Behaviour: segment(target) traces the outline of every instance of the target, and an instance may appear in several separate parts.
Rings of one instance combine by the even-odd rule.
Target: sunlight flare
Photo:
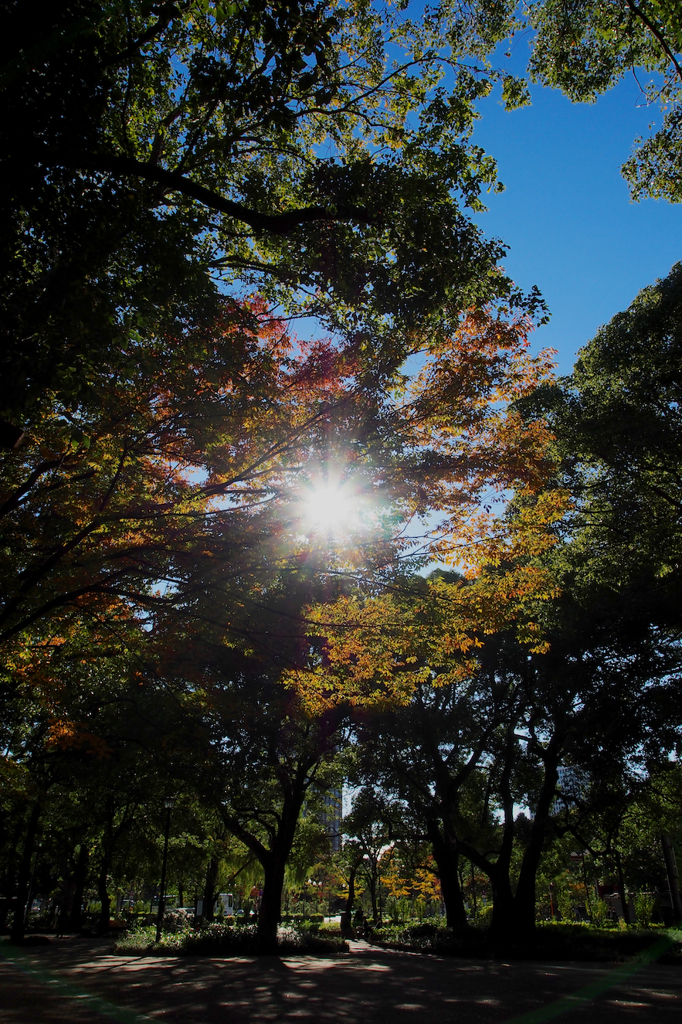
[[[311,480],[301,495],[301,519],[307,535],[325,535],[337,537],[354,533],[366,527],[366,502],[352,483],[339,477],[322,477]]]
[[[339,481],[322,481],[313,482],[303,499],[303,511],[306,527],[314,532],[334,534],[349,528],[353,520],[357,515],[357,499],[349,485]]]

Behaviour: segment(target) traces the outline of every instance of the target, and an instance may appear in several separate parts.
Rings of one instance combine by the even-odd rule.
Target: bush
[[[480,928],[489,928],[492,919],[493,909],[493,903],[488,903],[485,905],[479,905],[476,912],[475,919],[475,925]]]
[[[116,953],[136,954],[217,955],[230,956],[275,953],[286,955],[329,955],[348,951],[348,943],[334,936],[323,936],[289,927],[279,927],[275,948],[267,946],[259,935],[255,925],[246,925],[238,929],[214,921],[200,928],[163,934],[159,943],[155,942],[156,932],[153,926],[133,929],[119,939],[113,948]]]
[[[602,898],[598,898],[591,903],[590,911],[591,919],[594,925],[598,927],[605,927],[608,920],[608,909]]]
[[[413,924],[407,926],[394,924],[384,924],[371,931],[371,941],[396,948],[426,951],[435,951],[438,941],[445,939],[453,933],[446,928],[444,918],[440,920]]]
[[[167,934],[162,935],[160,944],[156,945],[156,925],[137,926],[127,931],[116,940],[113,951],[120,953],[141,954],[153,952],[177,952],[181,950],[185,933]]]
[[[194,919],[194,914],[190,911],[180,908],[164,911],[163,924],[164,931],[168,931],[174,933],[181,931],[185,931],[192,927]]]
[[[374,941],[391,948],[443,955],[469,957],[494,957],[502,953],[507,957],[515,959],[568,960],[603,962],[629,961],[652,950],[656,933],[649,930],[631,928],[621,931],[614,929],[600,929],[580,923],[552,924],[539,924],[535,936],[529,940],[521,942],[511,939],[503,944],[491,942],[487,932],[473,928],[456,930],[423,926],[401,929],[389,925],[376,930],[373,937]],[[670,946],[656,950],[656,958],[663,957],[665,962],[682,963],[682,932],[660,930],[658,934],[664,947],[667,939]]]
[[[319,932],[325,936],[341,936],[341,928],[339,922],[333,921],[335,922],[323,922],[319,927]]]
[[[323,923],[323,920],[317,920],[318,915],[314,915],[314,919],[308,918],[299,918],[294,920],[293,925],[298,931],[313,933],[318,932]]]
[[[312,913],[307,915],[299,913],[283,915],[282,922],[287,925],[290,925],[302,931],[315,931],[322,927],[325,923],[323,914]]]
[[[390,948],[442,955],[478,956],[485,955],[486,941],[485,933],[475,928],[456,930],[447,928],[443,920],[443,924],[426,922],[405,927],[384,926],[372,932],[372,941]]]
[[[520,955],[541,956],[546,959],[610,962],[629,961],[651,949],[657,937],[665,942],[666,933],[662,931],[657,933],[641,928],[598,928],[594,926],[576,923],[563,925],[543,925],[538,927],[536,939],[524,949],[519,951]],[[676,940],[672,931],[668,936],[674,947],[667,955],[677,956],[680,951],[674,948]]]
[[[638,925],[646,928],[651,922],[653,916],[655,901],[655,894],[642,891],[638,891],[635,895],[634,900],[634,906]]]

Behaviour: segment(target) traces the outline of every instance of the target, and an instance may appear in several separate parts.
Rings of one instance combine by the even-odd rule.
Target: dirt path
[[[302,1021],[349,1024],[451,1024],[503,1024],[536,1024],[555,1019],[568,1024],[624,1024],[677,1024],[682,1018],[682,969],[666,966],[551,964],[467,961],[385,951],[354,942],[351,953],[327,959],[302,957],[218,958],[130,957],[111,954],[111,941],[96,943],[66,938],[44,946],[15,950],[4,942],[0,946],[0,1021],[4,1024],[112,1024],[142,1024],[161,1020],[179,1024],[256,1024],[263,1022]]]

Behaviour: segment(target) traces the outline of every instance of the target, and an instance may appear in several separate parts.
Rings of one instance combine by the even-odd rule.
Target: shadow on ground
[[[111,954],[111,944],[66,938],[41,947],[14,949],[3,942],[0,948],[0,1020],[5,1024],[98,1024],[104,1020],[140,1024],[149,1019],[184,1024],[255,1024],[278,1021],[346,1022],[350,1024],[401,1024],[408,1021],[426,1024],[509,1022],[535,1024],[558,1017],[567,1024],[597,1021],[601,1024],[677,1024],[682,1014],[682,969],[653,964],[640,967],[578,964],[496,963],[447,959],[380,950],[354,942],[351,953],[327,959],[302,957],[215,958],[131,957]]]

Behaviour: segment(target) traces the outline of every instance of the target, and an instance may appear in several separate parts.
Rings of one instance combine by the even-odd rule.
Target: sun
[[[307,529],[314,533],[336,534],[348,531],[357,517],[357,498],[349,484],[339,481],[319,480],[313,481],[302,497],[303,518]]]

